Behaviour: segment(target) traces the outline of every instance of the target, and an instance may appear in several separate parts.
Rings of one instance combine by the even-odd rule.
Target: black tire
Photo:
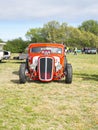
[[[65,83],[70,84],[72,83],[72,65],[67,63],[66,65],[65,72]]]
[[[20,65],[19,74],[19,79],[20,83],[26,83],[26,77],[25,73],[26,67],[26,63],[25,65],[24,63]]]
[[[65,71],[67,64],[67,59],[65,55],[64,60],[64,71]]]

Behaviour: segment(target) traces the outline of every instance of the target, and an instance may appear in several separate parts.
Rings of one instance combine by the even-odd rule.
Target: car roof
[[[64,48],[64,45],[59,43],[31,43],[29,46],[29,48],[36,47],[45,46],[48,47],[46,46],[57,47]]]

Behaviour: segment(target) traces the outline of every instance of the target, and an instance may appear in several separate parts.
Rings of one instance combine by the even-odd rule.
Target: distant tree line
[[[44,25],[43,26],[42,28],[33,28],[29,29],[25,35],[27,39],[25,42],[22,38],[20,38],[16,39],[7,41],[6,43],[7,43],[4,48],[5,49],[15,53],[19,52],[23,52],[27,46],[31,43],[44,42],[51,42],[62,43],[69,47],[76,47],[80,48],[87,47],[94,47],[98,48],[98,21],[92,20],[87,20],[89,21],[84,21],[80,26],[76,28],[77,27],[68,26],[68,24],[67,23],[63,23],[61,24],[57,21],[51,21]],[[0,41],[2,41],[1,38]]]
[[[22,38],[16,38],[18,39],[10,40],[7,41],[5,47],[4,45],[4,49],[12,52],[13,53],[19,53],[24,52],[26,48],[28,45],[28,41],[24,41]]]

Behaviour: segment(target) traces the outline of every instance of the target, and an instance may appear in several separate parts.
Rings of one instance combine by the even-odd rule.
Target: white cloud
[[[53,0],[34,0],[36,1],[30,0],[0,0],[0,20],[17,20],[19,19],[24,20],[28,19],[27,20],[49,18],[61,18],[61,19],[65,18],[67,20],[76,20],[80,18],[78,17],[82,17],[86,15],[88,15],[86,16],[92,18],[94,17],[98,18],[98,8],[97,10],[98,5],[98,1],[96,0],[66,0],[59,0],[61,1]]]

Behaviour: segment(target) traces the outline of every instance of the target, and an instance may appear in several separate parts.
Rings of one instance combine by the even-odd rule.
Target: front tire
[[[71,84],[72,82],[72,65],[67,63],[66,65],[65,72],[65,81],[67,84]]]
[[[26,83],[26,77],[25,72],[26,68],[26,64],[22,64],[20,65],[19,74],[19,79],[20,83]]]

